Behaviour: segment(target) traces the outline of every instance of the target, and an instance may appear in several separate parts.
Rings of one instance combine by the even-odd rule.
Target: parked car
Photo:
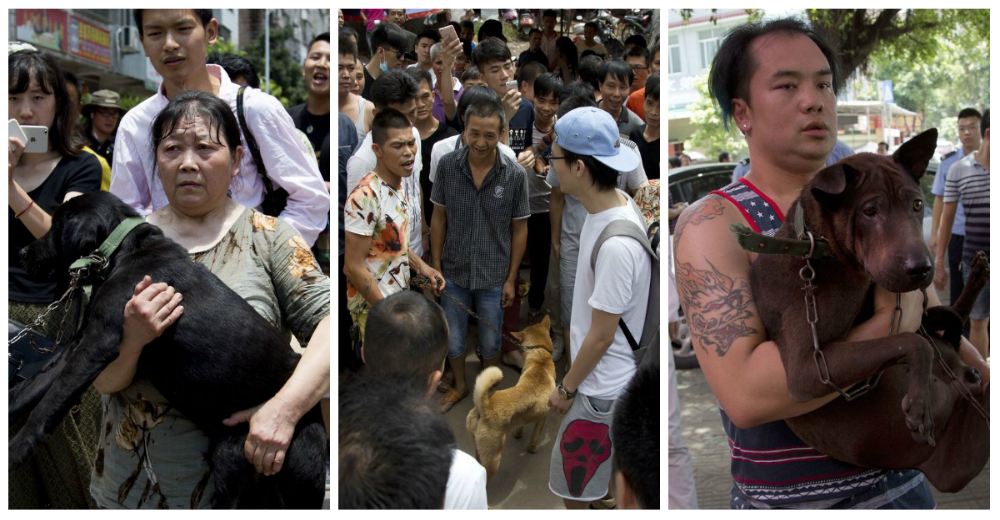
[[[692,203],[704,197],[713,191],[728,185],[732,180],[732,174],[736,163],[708,163],[673,169],[668,171],[668,185],[669,201],[671,205],[680,202]],[[676,334],[670,338],[677,369],[698,368],[698,364],[687,322],[681,309],[681,317]],[[935,160],[929,164],[926,173],[920,180],[920,185],[925,201],[924,207],[923,232],[925,241],[929,243],[932,224],[933,205],[936,197],[930,192],[940,163]],[[667,298],[678,298],[677,293],[670,293]],[[671,234],[675,223],[669,222]],[[673,269],[672,264],[669,269]]]

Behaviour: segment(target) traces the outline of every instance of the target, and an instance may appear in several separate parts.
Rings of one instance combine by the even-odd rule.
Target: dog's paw
[[[929,400],[925,398],[926,391],[917,396],[906,395],[903,399],[902,406],[907,427],[911,430],[911,435],[915,442],[932,446],[936,445],[934,438],[934,425],[932,413]]]
[[[517,427],[512,433],[512,437],[515,439],[521,439],[523,435],[523,428],[521,427]]]
[[[981,280],[983,284],[989,281],[990,271],[989,261],[986,255],[983,251],[977,251],[970,264],[971,268],[969,277],[969,281],[975,284]]]
[[[537,446],[532,444],[527,447],[527,452],[531,454],[535,454],[537,451]]]

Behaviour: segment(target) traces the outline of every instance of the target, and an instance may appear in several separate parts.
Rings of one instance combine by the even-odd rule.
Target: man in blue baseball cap
[[[569,345],[573,365],[549,398],[550,408],[566,415],[553,449],[550,468],[550,489],[563,499],[567,508],[584,508],[607,495],[612,470],[611,456],[613,449],[609,435],[615,402],[635,373],[634,355],[617,322],[622,318],[630,330],[643,331],[652,264],[641,244],[629,237],[611,237],[602,245],[595,269],[590,268],[589,262],[581,262],[575,276],[574,308],[581,310],[571,317]],[[598,237],[607,225],[616,220],[628,220],[645,230],[645,223],[629,195],[615,188],[620,173],[635,170],[640,157],[622,146],[616,121],[606,112],[595,107],[574,109],[556,122],[550,165],[554,168],[563,193],[577,197],[588,213],[580,235],[579,258],[589,259]]]

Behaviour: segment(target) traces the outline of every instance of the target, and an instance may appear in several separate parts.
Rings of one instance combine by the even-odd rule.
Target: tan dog
[[[503,377],[500,369],[496,367],[487,368],[477,378],[474,391],[474,407],[467,416],[467,428],[474,440],[477,460],[486,468],[488,483],[497,472],[507,435],[513,429],[513,437],[518,439],[522,436],[524,424],[534,423],[535,427],[527,451],[535,454],[540,435],[549,412],[548,398],[555,386],[555,368],[552,359],[552,343],[549,335],[550,321],[547,315],[541,322],[511,335],[521,341],[525,362],[520,378],[515,387],[499,391],[493,390]]]

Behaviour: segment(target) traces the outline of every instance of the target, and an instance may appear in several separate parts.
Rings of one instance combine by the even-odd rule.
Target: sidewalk
[[[730,471],[730,454],[717,403],[700,369],[677,371],[677,385],[682,417],[681,422],[682,436],[690,451],[693,463],[699,504],[702,509],[728,509],[732,483]],[[990,467],[988,462],[983,472],[959,493],[947,494],[934,491],[939,509],[990,509],[989,493]]]

